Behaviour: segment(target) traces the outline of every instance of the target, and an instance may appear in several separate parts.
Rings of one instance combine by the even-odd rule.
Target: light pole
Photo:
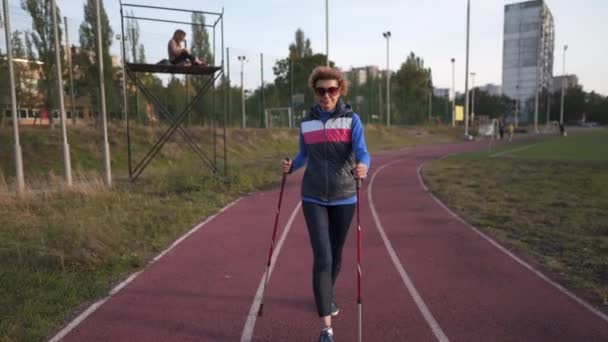
[[[466,41],[466,50],[465,73],[465,119],[464,117],[465,123],[465,135],[468,139],[469,131],[469,116],[468,118],[469,110],[469,102],[468,85],[469,63],[469,39],[470,17],[470,0],[467,0],[467,18]]]
[[[5,40],[7,52],[7,59],[9,75],[9,85],[11,101],[11,106],[13,126],[14,130],[15,148],[16,185],[16,189],[18,196],[23,193],[25,188],[22,158],[22,152],[20,144],[19,125],[19,120],[16,105],[15,77],[12,52],[12,47],[10,21],[10,16],[9,12],[8,1],[4,0],[3,3],[4,18]]]
[[[568,45],[564,45],[563,50],[563,66],[561,90],[561,95],[560,116],[560,125],[563,125],[564,107],[564,100],[565,86],[566,80],[565,69],[566,55],[566,51],[568,47]]]
[[[245,95],[243,79],[244,71],[244,64],[246,61],[246,57],[244,56],[238,56],[237,58],[241,63],[241,69],[240,73],[241,85],[242,105],[242,128],[246,128],[246,122],[245,103]]]
[[[516,87],[516,96],[515,109],[515,113],[514,124],[516,128],[518,127],[518,123],[519,107],[519,95],[520,97],[519,88],[519,84],[517,84]]]
[[[472,93],[471,104],[471,124],[473,124],[475,116],[475,110],[474,112],[475,102],[475,79],[476,73],[474,72],[472,72],[470,73],[472,81],[471,89]]]
[[[432,103],[433,91],[433,87],[431,79],[428,80],[429,98],[428,108],[429,110],[429,124],[431,123],[432,117]]]
[[[72,186],[72,182],[71,161],[69,144],[67,139],[66,116],[64,98],[63,84],[60,51],[60,46],[58,30],[58,25],[56,12],[57,10],[55,0],[52,0],[51,4],[52,8],[52,19],[54,35],[55,61],[57,75],[59,102],[59,106],[62,130],[63,151],[64,159],[64,173],[67,186]]]
[[[386,108],[387,106],[386,119],[387,127],[391,126],[390,125],[390,106],[391,108],[390,101],[390,81],[389,58],[389,40],[391,36],[391,32],[389,31],[385,31],[387,32],[383,32],[383,37],[386,38],[387,45],[386,64],[386,90],[387,88],[386,95]]]
[[[451,58],[452,68],[452,90],[451,88],[452,106],[452,127],[455,127],[455,78],[455,58]]]
[[[328,9],[328,0],[325,1],[326,13],[326,66],[329,67],[329,28]]]

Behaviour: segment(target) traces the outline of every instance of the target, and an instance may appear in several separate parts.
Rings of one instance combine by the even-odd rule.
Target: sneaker
[[[319,342],[333,342],[333,332],[332,328],[326,328],[322,330],[319,338]]]

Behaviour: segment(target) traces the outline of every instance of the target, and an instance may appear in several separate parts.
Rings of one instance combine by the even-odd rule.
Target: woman
[[[181,47],[181,43],[185,40],[186,34],[183,30],[179,29],[174,32],[172,39],[168,42],[168,50],[169,60],[171,64],[178,65],[182,66],[199,65],[205,66],[207,64],[191,55],[188,49]]]
[[[309,85],[314,92],[316,104],[302,120],[299,138],[299,152],[293,161],[286,160],[282,161],[282,172],[290,173],[307,164],[302,183],[301,195],[303,212],[307,225],[313,253],[313,289],[316,306],[323,325],[319,341],[324,342],[333,342],[333,332],[330,320],[340,312],[334,301],[334,286],[340,270],[342,251],[356,206],[356,178],[365,178],[370,164],[370,158],[366,148],[363,131],[363,126],[358,115],[340,99],[347,93],[347,84],[340,71],[327,67],[316,67],[309,77]]]

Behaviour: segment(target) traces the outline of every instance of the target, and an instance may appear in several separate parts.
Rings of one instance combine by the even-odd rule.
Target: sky
[[[381,33],[391,31],[389,54],[389,69],[397,70],[411,51],[423,58],[426,67],[432,67],[434,86],[447,88],[451,85],[452,71],[450,59],[455,58],[456,91],[464,91],[465,81],[466,29],[466,0],[329,0],[329,57],[343,70],[366,65],[375,65],[386,69],[387,42]],[[224,11],[224,46],[230,48],[230,78],[238,83],[240,66],[236,56],[243,55],[249,59],[244,68],[245,88],[259,87],[261,80],[260,54],[264,53],[264,81],[273,82],[272,67],[274,60],[287,57],[289,44],[294,41],[294,33],[299,27],[311,41],[313,52],[325,53],[326,38],[325,17],[325,0],[178,0],[123,0],[128,3],[218,12]],[[562,46],[567,43],[566,73],[577,75],[585,90],[608,95],[608,44],[605,35],[608,31],[608,0],[545,0],[555,20],[555,46],[554,75],[562,74]],[[475,85],[501,84],[504,5],[516,2],[501,0],[471,0],[470,53],[469,72],[476,72]],[[173,31],[187,25],[141,22],[141,34],[149,63],[166,57],[166,44]],[[68,16],[70,40],[77,43],[78,27],[82,21],[84,0],[56,0],[64,16]],[[28,28],[27,16],[19,7],[20,0],[9,0],[13,29]],[[189,13],[136,10],[135,15],[184,21],[190,21]],[[120,33],[121,22],[119,0],[105,0],[105,6],[115,33]],[[119,43],[112,46],[112,54],[120,55]],[[217,44],[219,61],[220,39],[218,26]],[[1,41],[4,50],[4,31]]]

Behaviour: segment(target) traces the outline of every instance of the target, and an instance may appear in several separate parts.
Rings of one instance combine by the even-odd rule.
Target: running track
[[[361,223],[363,231],[363,341],[608,341],[608,318],[557,287],[454,216],[428,193],[419,176],[419,169],[426,161],[450,154],[483,148],[486,143],[468,143],[417,148],[373,155],[371,172],[362,192]],[[139,273],[131,277],[65,327],[52,339],[70,341],[316,341],[320,326],[313,301],[311,280],[312,258],[304,220],[299,207],[299,186],[302,172],[289,177],[286,185],[277,238],[276,261],[266,293],[263,317],[257,317],[256,294],[263,279],[279,189],[251,194],[232,204],[216,216],[198,225],[194,231]],[[336,300],[342,311],[334,321],[335,341],[356,341],[357,324],[356,283],[356,225],[354,221],[345,248],[341,275],[336,285]]]

